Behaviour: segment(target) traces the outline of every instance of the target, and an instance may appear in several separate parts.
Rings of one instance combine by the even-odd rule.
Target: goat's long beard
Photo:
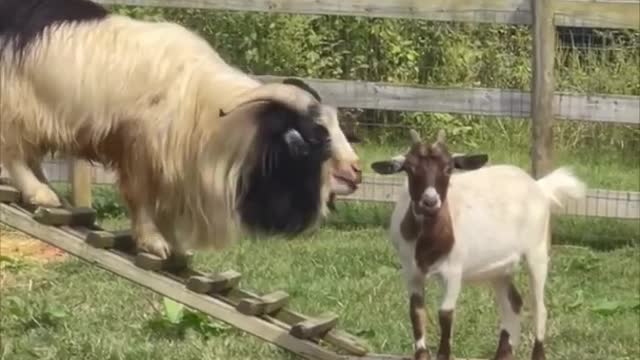
[[[277,168],[279,159],[279,152],[277,148],[271,147],[262,155],[262,176],[266,177],[271,175],[274,169]]]

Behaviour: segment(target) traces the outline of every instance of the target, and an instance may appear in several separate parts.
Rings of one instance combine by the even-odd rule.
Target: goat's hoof
[[[140,251],[149,253],[155,255],[164,260],[168,259],[171,254],[171,250],[169,245],[163,237],[159,234],[153,234],[155,235],[147,236],[138,239],[138,250]]]
[[[511,352],[507,352],[509,353],[504,353],[498,354],[493,358],[496,360],[516,360]]]
[[[431,360],[431,358],[428,350],[426,349],[417,349],[414,355],[414,360]]]
[[[33,193],[29,193],[25,194],[26,200],[29,204],[37,206],[56,208],[62,207],[62,204],[56,193],[51,189],[47,186],[44,185],[37,188]]]
[[[536,340],[533,347],[531,360],[546,360],[546,358],[544,348],[542,341]]]

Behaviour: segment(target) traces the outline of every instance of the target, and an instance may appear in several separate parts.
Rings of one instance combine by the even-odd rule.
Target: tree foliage
[[[204,36],[228,62],[251,74],[263,74],[351,80],[362,80],[434,86],[499,88],[525,90],[530,89],[532,42],[530,29],[525,26],[457,23],[377,18],[278,14],[182,9],[140,8],[116,6],[114,11],[138,18],[174,21],[182,24]],[[578,43],[567,31],[559,42],[556,64],[556,86],[559,91],[640,95],[640,31],[590,31],[592,44]],[[527,119],[501,119],[464,115],[377,111],[363,111],[359,118],[360,122],[417,127],[427,134],[433,134],[438,128],[445,127],[452,136],[452,141],[471,147],[481,144],[506,142],[522,146],[529,146],[529,124]],[[555,133],[557,146],[607,147],[612,150],[637,152],[640,148],[640,132],[637,126],[607,125],[594,123],[561,121],[557,123]],[[390,142],[395,136],[407,136],[396,127],[375,127],[366,129],[367,139]]]

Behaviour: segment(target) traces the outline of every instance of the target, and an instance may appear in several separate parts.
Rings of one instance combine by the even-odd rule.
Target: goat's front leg
[[[120,187],[123,198],[127,204],[130,212],[133,233],[138,251],[148,252],[163,259],[167,259],[171,253],[171,248],[162,234],[159,229],[153,215],[151,206],[145,197],[145,191],[140,182],[133,182],[131,178],[122,174],[120,176]]]
[[[439,312],[439,322],[441,334],[438,350],[437,360],[449,360],[451,357],[451,342],[453,335],[453,330],[454,310],[461,290],[462,282],[462,274],[461,270],[456,269],[454,270],[450,270],[443,274],[443,282],[445,289],[444,295]]]
[[[426,344],[425,328],[426,324],[426,313],[424,297],[424,287],[425,277],[416,266],[411,269],[404,269],[409,299],[409,313],[411,321],[414,339],[414,360],[430,360],[430,356]]]
[[[62,203],[57,194],[46,184],[40,181],[29,165],[27,161],[16,159],[12,159],[11,161],[7,161],[6,165],[7,169],[17,188],[23,193],[24,201],[35,206],[52,207],[56,208],[62,206]]]
[[[161,233],[153,220],[152,216],[145,206],[140,206],[135,211],[135,215],[133,218],[133,224],[138,250],[153,254],[163,259],[168,259],[171,254],[171,248],[165,238]]]
[[[62,207],[71,208],[72,206],[70,202],[62,196],[59,192],[55,191],[51,184],[44,173],[42,166],[42,159],[40,158],[30,160],[28,165],[31,170],[36,177],[40,182],[44,184],[56,194],[60,202]]]

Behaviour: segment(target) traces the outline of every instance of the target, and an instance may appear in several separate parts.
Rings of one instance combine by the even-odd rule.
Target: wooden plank
[[[553,98],[554,115],[556,119],[565,120],[575,120],[640,125],[640,96],[616,96],[596,94],[592,95],[580,95],[563,92],[556,92]]]
[[[310,339],[316,337],[320,337],[328,332],[336,326],[338,319],[338,315],[328,312],[315,318],[307,319],[291,327],[290,333],[297,338],[304,339]]]
[[[478,88],[459,88],[411,86],[378,82],[352,81],[305,78],[302,79],[318,91],[325,101],[341,108],[357,108],[402,111],[417,111],[509,117],[529,117],[531,113],[531,95],[527,92],[502,89]],[[560,119],[635,124],[640,125],[640,96],[614,96],[598,94],[592,95],[583,95],[564,92],[557,92],[553,97],[553,114]],[[281,82],[285,77],[279,76],[261,75],[255,77],[266,82]]]
[[[144,252],[139,252],[136,256],[134,261],[135,265],[142,269],[152,271],[161,271],[176,272],[184,270],[190,266],[191,259],[190,255],[178,257],[171,256],[167,259],[163,259],[153,254]]]
[[[368,354],[368,345],[365,344],[362,339],[358,338],[339,329],[332,329],[321,339],[325,342],[334,346],[342,349],[354,355],[361,356]],[[287,324],[292,325],[305,321],[309,318],[291,309],[284,308],[274,314],[263,316],[267,318]],[[225,296],[234,303],[231,305],[237,306],[243,299],[252,299],[259,300],[261,297],[249,291],[238,288],[235,288]]]
[[[531,22],[530,6],[528,0],[484,0],[480,2],[473,2],[466,0],[434,0],[426,1],[404,0],[349,0],[345,1],[337,0],[298,0],[294,1],[286,0],[170,0],[98,0],[98,3],[145,6],[210,9],[215,10],[250,11],[291,14],[360,16],[386,18],[401,18],[443,21],[455,21],[489,23],[527,24]]]
[[[14,202],[20,202],[21,200],[21,194],[18,190],[11,186],[7,185],[0,185],[0,202],[5,202],[9,203]]]
[[[204,9],[216,10],[249,11],[290,14],[321,15],[363,16],[369,17],[417,19],[439,21],[447,21],[514,24],[532,24],[532,11],[529,0],[487,0],[479,1],[457,0],[434,0],[426,1],[404,0],[299,0],[295,1],[285,0],[119,0],[97,0],[97,2],[109,5],[117,4],[124,5]],[[555,0],[557,25],[589,27],[638,28],[638,5],[636,1],[622,0]]]
[[[212,294],[226,291],[235,287],[238,285],[241,278],[241,274],[233,270],[229,270],[212,276],[193,276],[188,279],[186,286],[189,290],[199,293],[206,294]]]
[[[33,214],[33,219],[41,223],[52,226],[61,226],[65,225],[74,226],[83,226],[90,227],[95,223],[96,217],[96,213],[94,209],[86,207],[80,207],[71,209],[59,208],[52,208],[38,207]]]
[[[71,202],[74,207],[92,207],[92,202],[91,192],[92,184],[92,176],[91,172],[92,168],[88,162],[82,160],[74,159],[71,162],[70,170],[71,186]]]
[[[136,256],[134,264],[141,269],[153,271],[158,271],[162,270],[165,266],[166,260],[159,257],[153,254],[147,253],[140,253]]]
[[[553,15],[552,0],[531,0],[533,4],[533,51],[534,55],[532,59],[532,92],[531,111],[532,119],[531,123],[532,145],[531,158],[532,174],[535,178],[539,178],[551,171],[552,164],[553,134],[552,130],[554,121],[553,106],[555,39],[555,28],[553,24]]]
[[[260,316],[266,314],[271,314],[282,309],[282,308],[288,304],[289,296],[285,291],[277,291],[263,296],[259,299],[244,299],[240,301],[236,307],[238,311],[247,315]]]
[[[346,332],[339,329],[334,329],[325,334],[322,341],[344,350],[354,355],[361,356],[369,353],[367,344],[361,339]],[[291,309],[283,308],[282,310],[270,315],[264,315],[265,318],[274,321],[278,321],[285,324],[294,325],[308,319],[307,317]],[[231,301],[233,306],[237,307],[240,302],[245,299],[252,299],[257,300],[261,297],[245,289],[235,288],[224,296]]]
[[[362,356],[369,353],[368,347],[363,340],[346,332],[339,329],[333,329],[322,338],[323,341],[347,352],[353,355]],[[284,326],[288,329],[293,325],[308,319],[308,317],[290,309],[282,308],[281,310],[269,315],[264,315],[261,317],[276,324]],[[256,294],[238,287],[234,287],[223,294],[208,294],[237,308],[240,302],[247,299],[260,300],[262,297]],[[206,275],[198,271],[192,269],[188,269],[185,274],[181,274],[182,277],[207,277]],[[165,274],[171,277],[172,274]]]
[[[21,210],[7,204],[0,204],[0,222],[17,229],[90,263],[100,267],[140,285],[192,308],[208,314],[241,330],[264,340],[280,346],[308,359],[329,360],[343,360],[342,357],[309,341],[301,341],[290,334],[284,329],[258,317],[247,316],[240,313],[232,306],[209,296],[203,296],[193,292],[184,291],[184,286],[180,282],[150,271],[142,271],[130,261],[112,252],[94,248],[90,246],[80,239],[60,229],[42,224],[35,221]]]
[[[557,1],[553,1],[554,9],[554,21],[556,26],[587,27],[618,28],[623,28],[636,29],[640,28],[640,1],[636,0],[567,0]]]
[[[112,233],[105,231],[91,231],[86,237],[85,241],[90,245],[94,247],[104,249],[113,248],[115,244],[115,237]]]
[[[87,234],[85,241],[90,245],[94,247],[105,249],[113,248],[127,252],[131,252],[135,247],[135,243],[129,231],[116,231],[112,232],[99,230],[100,231],[92,231]]]

